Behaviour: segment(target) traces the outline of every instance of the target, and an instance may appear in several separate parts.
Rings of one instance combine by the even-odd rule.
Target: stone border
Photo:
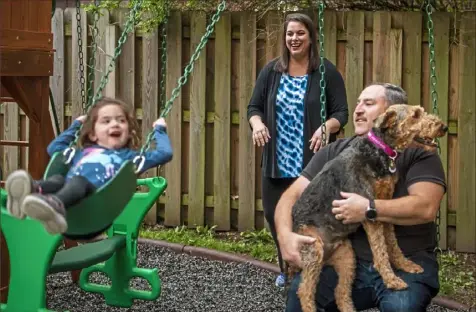
[[[215,260],[227,262],[248,263],[256,267],[278,274],[280,271],[278,266],[273,264],[255,259],[254,258],[231,253],[204,248],[191,246],[182,244],[170,243],[165,241],[140,238],[137,240],[140,243],[153,245],[157,247],[167,248],[177,253],[184,253],[193,256],[206,258],[211,260]],[[435,304],[449,309],[461,311],[476,312],[476,309],[465,305],[443,296],[437,296],[431,301]]]

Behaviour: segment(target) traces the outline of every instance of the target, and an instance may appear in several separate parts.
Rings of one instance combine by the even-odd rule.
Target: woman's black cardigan
[[[276,158],[276,97],[282,73],[275,70],[275,65],[278,59],[274,59],[267,64],[261,71],[258,76],[247,110],[247,114],[248,122],[251,117],[256,115],[260,116],[264,123],[270,131],[271,139],[264,147],[261,161],[261,165],[264,176],[274,178],[279,177],[279,171]],[[321,121],[320,112],[321,108],[320,99],[320,73],[318,69],[309,74],[306,93],[304,99],[304,109],[303,164],[303,169],[315,153],[309,149],[310,140],[313,134],[321,125]],[[345,126],[348,120],[348,107],[345,87],[343,79],[335,66],[325,58],[326,101],[326,118],[336,118],[340,123],[341,127]],[[335,141],[337,135],[333,133],[330,137],[330,142]]]

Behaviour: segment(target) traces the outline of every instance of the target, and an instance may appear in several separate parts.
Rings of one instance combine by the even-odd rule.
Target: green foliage
[[[449,252],[441,254],[440,265],[440,292],[445,295],[450,296],[455,294],[460,291],[469,291],[475,288],[476,284],[475,277],[475,270],[461,270],[463,263],[458,257],[455,252],[449,251]]]
[[[157,29],[164,20],[167,14],[168,8],[168,0],[143,0],[141,8],[136,16],[136,27],[140,30],[147,33],[152,32]],[[91,3],[83,6],[86,12],[91,12],[93,13],[103,9],[111,11],[120,8],[132,8],[137,1],[138,0],[133,0],[125,3],[121,0],[104,0],[99,2],[99,5],[96,6],[93,0],[91,0]]]
[[[272,244],[273,242],[273,238],[270,232],[266,229],[263,229],[259,231],[247,231],[240,233],[240,235],[246,242],[259,243],[267,243]]]
[[[210,228],[207,224],[206,226],[198,226],[196,229],[196,233],[197,231],[198,235],[213,238],[215,233],[215,229],[217,226],[215,225],[211,227]]]
[[[216,226],[209,227],[207,226],[200,226],[195,229],[189,229],[185,226],[169,229],[165,229],[155,230],[144,228],[140,231],[140,236],[146,238],[159,240],[163,240],[168,242],[200,247],[246,255],[266,262],[276,263],[277,259],[276,250],[271,235],[267,230],[255,231],[248,231],[240,234],[239,239],[232,239],[219,236],[215,231]]]

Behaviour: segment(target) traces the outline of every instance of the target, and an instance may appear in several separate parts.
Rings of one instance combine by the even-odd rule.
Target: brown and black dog
[[[315,292],[321,270],[324,264],[332,265],[337,273],[339,278],[335,292],[336,304],[341,311],[355,311],[351,296],[351,288],[355,274],[355,256],[348,235],[356,231],[361,224],[345,224],[336,219],[332,211],[332,201],[340,197],[340,190],[359,194],[370,199],[392,199],[397,178],[395,163],[396,151],[401,151],[414,144],[416,138],[424,144],[433,136],[437,137],[446,134],[447,127],[436,117],[425,113],[422,107],[400,104],[391,106],[377,118],[369,135],[356,138],[344,151],[326,164],[321,171],[310,183],[292,209],[293,231],[298,233],[316,238],[315,244],[303,246],[301,252],[303,266],[298,295],[304,312],[315,312]],[[418,273],[424,271],[420,266],[405,258],[397,243],[393,225],[378,222],[364,221],[363,226],[367,234],[373,255],[375,268],[380,274],[386,286],[391,289],[404,289],[408,285],[394,273],[390,263],[407,272]],[[288,281],[297,269],[288,266]],[[382,146],[388,146],[395,154],[391,155]]]

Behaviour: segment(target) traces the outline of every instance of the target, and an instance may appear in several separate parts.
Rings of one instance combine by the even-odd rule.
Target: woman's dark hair
[[[309,16],[305,14],[299,13],[288,14],[283,25],[283,31],[282,38],[283,42],[282,47],[282,52],[280,57],[275,66],[275,70],[282,72],[287,72],[289,69],[289,64],[290,54],[288,49],[286,45],[286,35],[288,24],[291,22],[298,22],[303,24],[309,33],[310,48],[309,51],[309,58],[308,73],[309,73],[317,69],[319,65],[319,62],[317,46],[317,34],[316,29],[313,22]]]
[[[125,146],[129,148],[134,149],[138,147],[140,140],[138,134],[139,127],[130,107],[124,102],[120,100],[108,97],[104,97],[99,100],[96,103],[91,109],[87,116],[80,133],[79,140],[79,146],[84,148],[95,144],[91,142],[88,135],[94,131],[94,126],[98,118],[98,112],[102,107],[110,105],[116,105],[120,107],[123,111],[125,115],[127,121],[129,125],[129,129],[130,137]]]

